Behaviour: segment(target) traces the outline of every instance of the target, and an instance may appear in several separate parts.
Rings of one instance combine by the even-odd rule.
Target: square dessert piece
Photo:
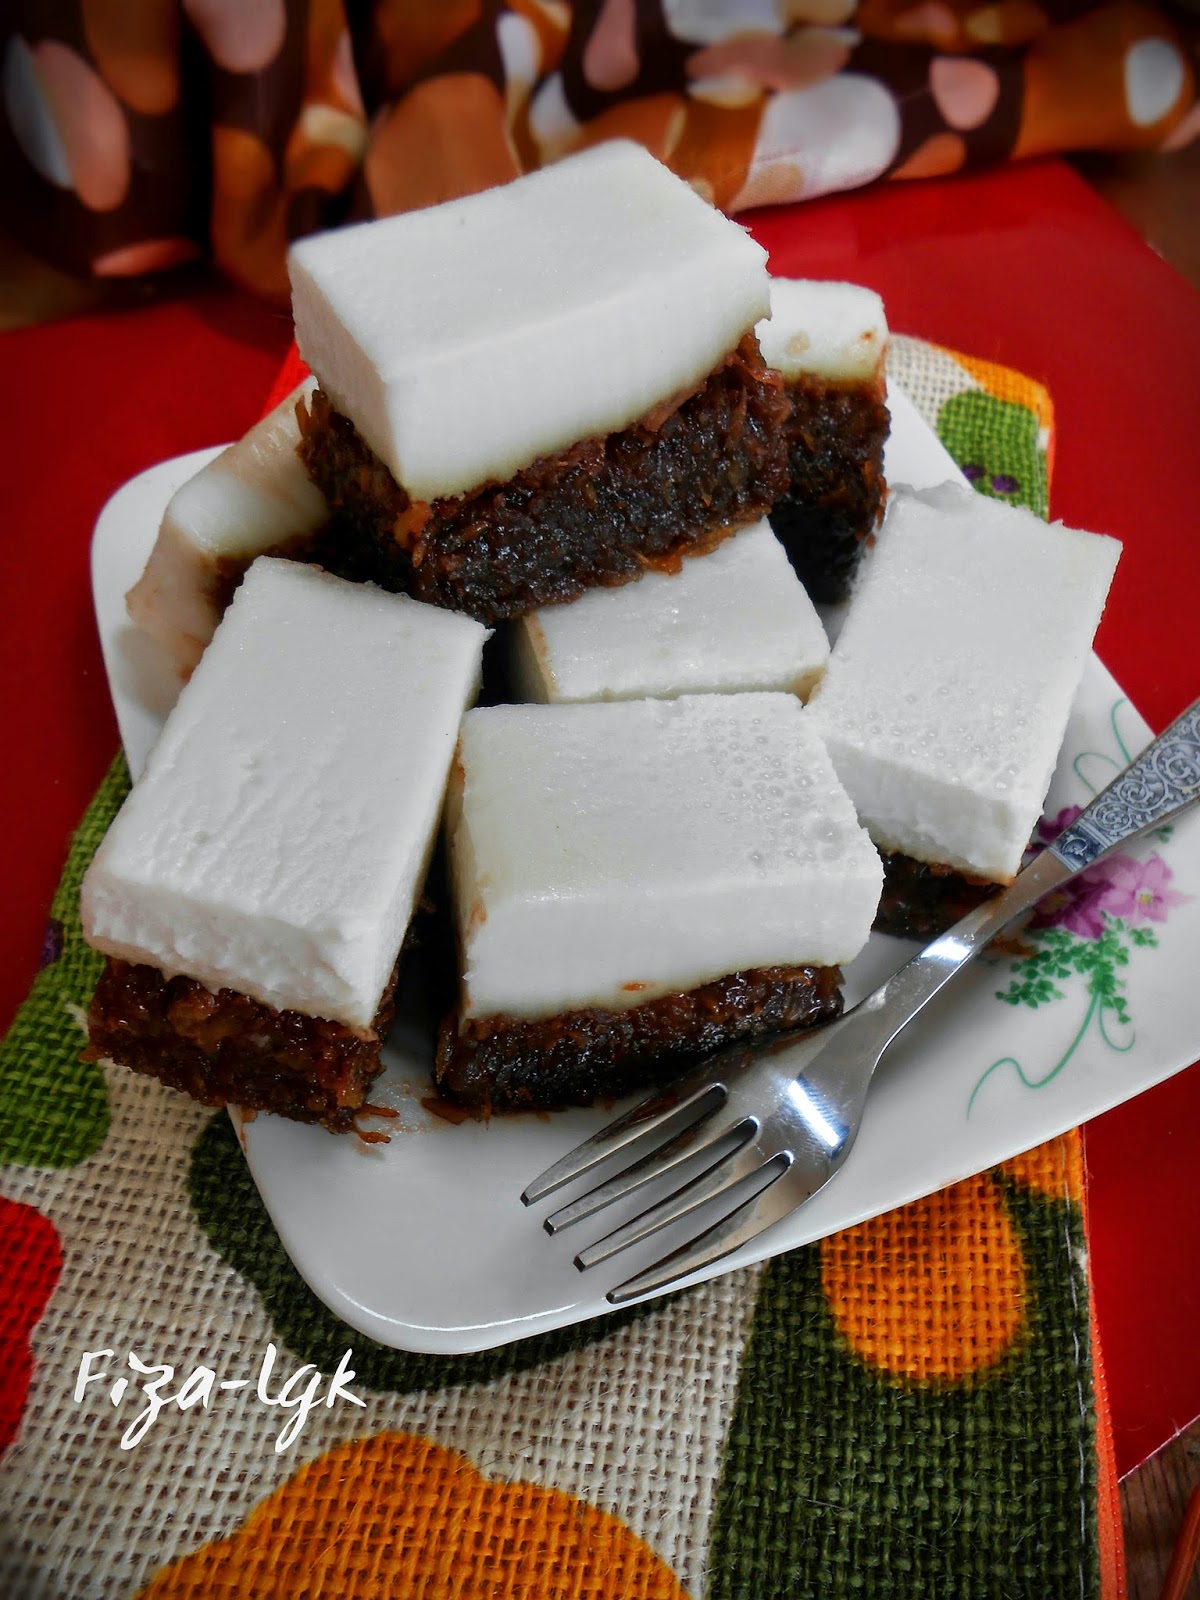
[[[1120,550],[1115,539],[1045,523],[1031,512],[983,497],[953,484],[919,493],[895,491],[875,546],[863,567],[824,679],[808,708],[864,824],[885,857],[885,889],[877,927],[915,937],[931,937],[991,889],[1015,876],[1041,810]]]
[[[602,583],[622,582],[762,516],[786,486],[783,381],[762,362],[753,329],[769,306],[764,251],[639,146],[617,140],[464,200],[303,239],[288,255],[298,347],[320,383],[302,424],[307,465],[358,553],[373,551],[376,582],[489,621],[515,616]]]
[[[542,608],[516,623],[515,658],[518,684],[524,699],[548,703],[677,696],[682,693],[775,690],[806,697],[823,671],[830,650],[819,616],[766,520],[738,532],[705,556],[685,559],[678,573],[650,572],[626,586],[593,590],[569,604]]]
[[[141,578],[126,597],[130,619],[166,647],[180,677],[186,679],[197,663],[247,566],[258,556],[269,552],[303,559],[329,512],[297,452],[300,436],[296,412],[298,401],[309,398],[316,384],[310,379],[285,398],[275,409],[178,489],[167,505],[156,541]]]
[[[442,1093],[479,1109],[574,1103],[630,1090],[680,1067],[700,1052],[755,1034],[799,1027],[837,1015],[841,964],[856,955],[868,936],[881,885],[881,865],[800,703],[790,694],[745,694],[555,706],[504,706],[473,711],[465,717],[448,796],[450,862],[463,972],[459,1013],[442,1024],[435,1074]]]
[[[339,1130],[350,1127],[378,1070],[396,962],[428,864],[461,715],[476,693],[486,631],[474,621],[330,576],[314,567],[263,557],[252,566],[83,879],[81,921],[87,940],[109,958],[89,1013],[90,1048],[211,1103],[270,1110]]]
[[[772,524],[812,597],[823,604],[845,600],[862,551],[881,517],[884,493],[883,450],[889,427],[885,369],[888,329],[881,298],[871,290],[846,283],[773,278],[770,285],[771,316],[756,329],[765,360],[782,374],[792,409],[787,427],[789,488],[771,514]]]

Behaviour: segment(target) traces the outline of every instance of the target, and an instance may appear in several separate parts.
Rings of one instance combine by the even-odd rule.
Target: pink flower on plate
[[[1036,830],[1036,840],[1043,845],[1050,844],[1081,815],[1083,807],[1069,806],[1062,809],[1052,818],[1043,817],[1039,819]]]
[[[1030,928],[1062,927],[1079,938],[1098,940],[1105,930],[1104,913],[1107,909],[1111,886],[1106,862],[1091,868],[1042,900],[1030,922]],[[1067,806],[1054,816],[1040,818],[1026,859],[1031,860],[1073,823],[1082,812],[1081,806]]]
[[[1171,869],[1156,852],[1143,862],[1121,854],[1111,858],[1104,865],[1108,886],[1104,897],[1103,908],[1110,916],[1123,918],[1133,925],[1148,921],[1163,923],[1170,908],[1186,902],[1190,897],[1169,887],[1172,877]]]
[[[1124,919],[1131,927],[1147,922],[1164,922],[1169,909],[1192,898],[1170,887],[1172,872],[1166,862],[1156,853],[1143,862],[1122,853],[1103,860],[1042,900],[1030,922],[1030,928],[1062,927],[1078,937],[1097,940],[1105,931],[1105,916]],[[1068,805],[1053,816],[1040,819],[1026,860],[1031,860],[1076,820],[1083,808]]]
[[[1043,898],[1030,922],[1030,928],[1061,927],[1081,938],[1096,940],[1104,933],[1104,916],[1111,887],[1107,879],[1098,875],[1100,870],[1094,868]]]

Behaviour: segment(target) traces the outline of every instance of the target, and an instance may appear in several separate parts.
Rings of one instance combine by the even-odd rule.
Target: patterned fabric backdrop
[[[169,267],[209,249],[225,272],[266,296],[286,295],[285,245],[300,233],[354,218],[403,210],[475,191],[608,137],[633,136],[724,209],[734,212],[894,178],[940,175],[970,165],[1070,148],[1171,148],[1200,132],[1194,51],[1166,13],[1139,0],[681,0],[81,0],[10,0],[0,15],[0,184],[23,242],[73,272],[121,277]]]

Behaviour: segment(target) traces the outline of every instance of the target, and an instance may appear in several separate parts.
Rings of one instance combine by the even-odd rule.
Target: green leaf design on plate
[[[130,786],[124,756],[117,757],[100,785],[74,837],[53,902],[44,964],[0,1046],[0,1163],[61,1168],[85,1161],[102,1145],[109,1126],[108,1094],[101,1067],[80,1060],[85,1040],[84,1017],[104,959],[84,942],[79,923],[79,888],[87,866]]]

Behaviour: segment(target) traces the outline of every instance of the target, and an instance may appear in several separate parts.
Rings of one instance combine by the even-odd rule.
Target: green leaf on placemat
[[[79,923],[79,888],[87,866],[130,786],[124,756],[117,756],[101,784],[74,836],[53,903],[43,951],[43,965],[0,1047],[0,1163],[31,1166],[68,1167],[88,1159],[102,1144],[110,1124],[107,1091],[101,1067],[80,1059],[85,1040],[85,1014],[104,959],[84,942]]]
[[[770,1263],[763,1275],[726,1448],[710,1553],[709,1600],[884,1596],[891,1600],[1004,1596],[1065,1600],[1098,1593],[1099,1565],[1095,1518],[1096,1477],[1082,1220],[1079,1206],[1036,1180],[1056,1177],[1054,1143],[1023,1158],[1024,1173],[1002,1168]]]
[[[978,493],[1012,504],[1022,504],[1044,518],[1048,511],[1048,491],[1045,453],[1039,446],[1038,418],[1026,407],[981,391],[969,391],[949,397],[938,412],[937,433]]]

